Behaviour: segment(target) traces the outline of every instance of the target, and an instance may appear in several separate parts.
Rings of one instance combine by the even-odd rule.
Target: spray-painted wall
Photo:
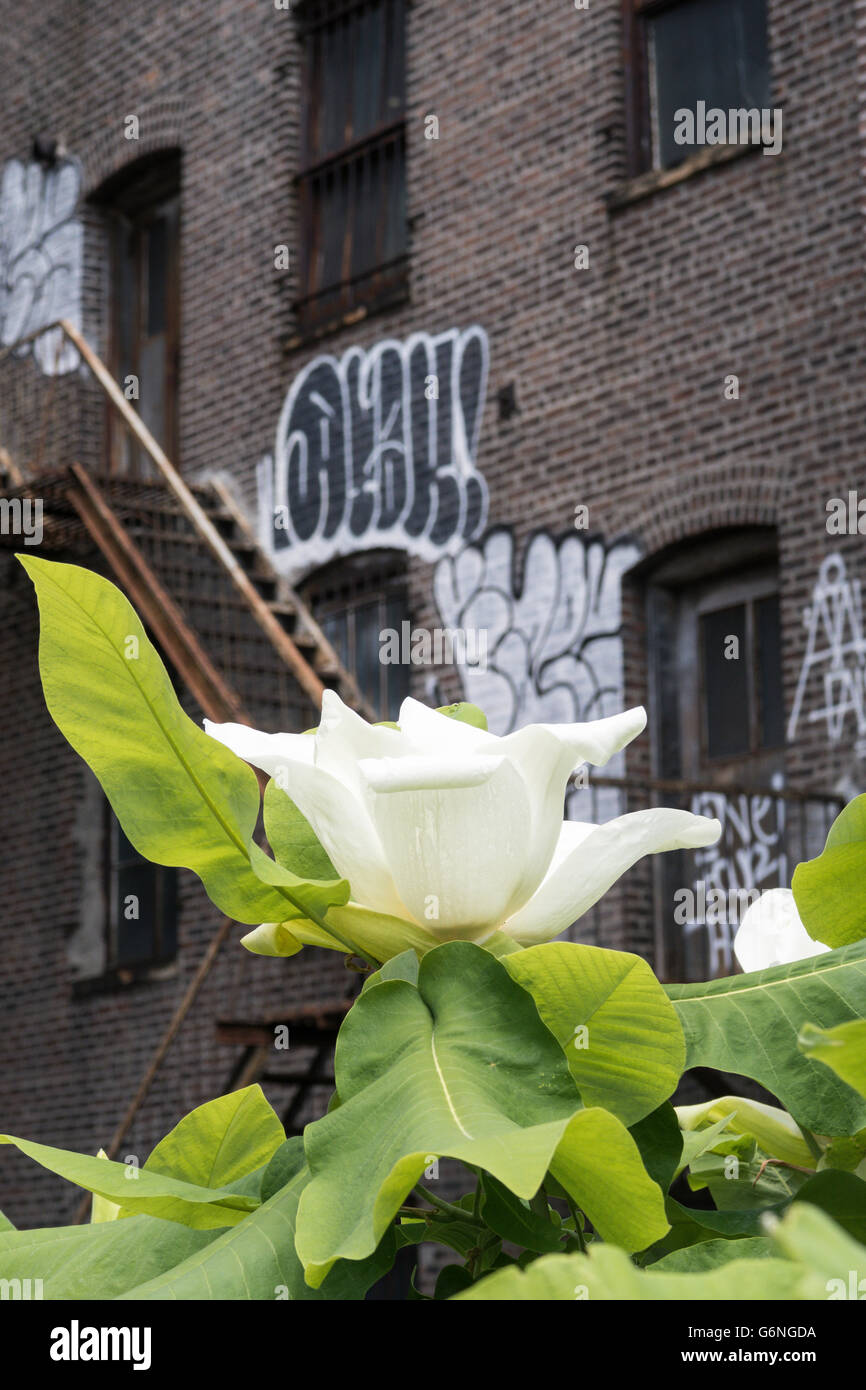
[[[5,347],[63,317],[79,329],[81,325],[83,228],[77,214],[81,178],[76,164],[68,160],[48,168],[37,162],[24,163],[14,158],[4,165],[0,179],[0,341]],[[75,369],[79,356],[58,330],[42,334],[21,350],[23,355],[31,351],[44,374],[61,374]]]

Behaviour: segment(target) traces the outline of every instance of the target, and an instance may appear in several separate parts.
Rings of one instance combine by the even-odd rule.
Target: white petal
[[[363,792],[358,766],[359,761],[364,758],[398,757],[409,748],[400,731],[370,724],[344,703],[334,691],[326,690],[323,699],[321,719],[315,739],[315,763],[345,785],[362,800]]]
[[[267,772],[290,797],[309,821],[339,874],[349,880],[353,897],[371,909],[403,917],[406,913],[385,861],[380,842],[363,799],[352,792],[346,784],[313,763],[316,740],[310,735],[267,734],[236,724],[215,725],[206,720],[207,732],[231,749],[240,757]],[[355,767],[355,777],[359,782],[360,776]]]
[[[456,754],[460,752],[488,749],[493,752],[493,746],[500,742],[493,734],[441,713],[408,696],[401,705],[398,721],[401,731],[417,753],[441,753]]]
[[[514,912],[525,904],[541,883],[549,867],[561,833],[565,791],[568,779],[575,768],[587,761],[602,764],[640,733],[646,725],[646,712],[639,707],[619,715],[588,723],[568,725],[531,725],[496,742],[495,751],[510,758],[522,775],[529,796],[530,812],[527,824],[528,846],[524,876],[508,912]]]
[[[256,730],[246,725],[231,723],[216,724],[205,718],[204,729],[207,734],[223,744],[245,761],[273,776],[275,767],[286,762],[304,762],[312,764],[315,754],[315,739],[314,735],[285,733],[271,734]]]
[[[442,938],[461,936],[480,941],[498,927],[522,877],[527,847],[528,798],[521,777],[508,760],[477,756],[450,761],[444,769],[431,759],[417,759],[417,785],[411,786],[392,769],[369,768],[376,785],[391,790],[371,791],[372,815],[399,893],[417,923]]]
[[[627,814],[599,827],[564,822],[560,843],[544,882],[528,903],[505,923],[503,930],[523,945],[551,940],[589,909],[625,871],[646,854],[671,850],[699,848],[715,842],[722,831],[718,820],[696,816],[687,811],[664,808],[651,808]]]
[[[564,755],[570,758],[572,770],[587,761],[600,767],[642,732],[646,726],[647,718],[645,709],[640,706],[603,719],[583,723],[569,724],[546,724],[532,726],[502,741],[507,743],[518,738],[520,733],[528,733],[535,728],[543,729],[556,738],[562,746]]]
[[[735,954],[743,970],[748,973],[780,964],[787,964],[824,953],[831,948],[811,938],[802,924],[791,889],[778,888],[765,891],[758,900],[750,905],[744,915],[733,944]]]
[[[455,789],[478,786],[488,781],[504,761],[503,757],[494,757],[483,755],[441,758],[417,756],[362,760],[359,765],[361,773],[371,791],[377,793]]]

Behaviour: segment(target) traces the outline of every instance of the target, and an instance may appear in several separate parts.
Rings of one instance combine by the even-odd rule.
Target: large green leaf
[[[321,916],[330,904],[346,902],[349,887],[343,880],[319,884],[291,876],[267,887],[249,867],[260,801],[257,780],[249,767],[190,720],[178,703],[166,670],[124,594],[106,579],[82,568],[22,555],[21,560],[36,588],[41,618],[39,661],[47,707],[57,726],[98,777],[130,841],[140,853],[157,864],[186,867],[198,874],[215,905],[244,924],[283,919],[309,911]]]
[[[258,1085],[253,1085],[209,1101],[186,1115],[170,1133],[158,1143],[144,1164],[145,1169],[208,1188],[227,1187],[268,1164],[285,1139],[283,1126]]]
[[[110,1222],[12,1232],[0,1232],[0,1279],[42,1279],[45,1300],[113,1299],[139,1283],[152,1278],[200,1251],[215,1238],[215,1232],[192,1229],[174,1222],[140,1215]]]
[[[860,941],[866,934],[866,796],[862,794],[845,807],[831,828],[823,852],[813,860],[799,864],[794,871],[792,887],[799,914],[809,934],[814,940],[836,947]]]
[[[571,1072],[586,1104],[603,1106],[630,1126],[658,1107],[676,1088],[685,1062],[685,1043],[676,1012],[647,962],[635,955],[573,943],[554,942],[535,946],[505,958],[506,967],[514,979],[532,994],[539,1013],[564,1050]]]
[[[701,983],[666,987],[682,1022],[687,1044],[687,1067],[705,1066],[753,1078],[775,1095],[803,1128],[825,1135],[849,1135],[866,1126],[866,1101],[830,1072],[818,1074],[813,1063],[797,1049],[797,1036],[804,1019],[828,1029],[866,1014],[866,941],[817,956],[758,972]]]
[[[145,1213],[201,1229],[210,1229],[232,1225],[239,1222],[259,1205],[258,1198],[229,1190],[225,1187],[209,1188],[144,1168],[140,1169],[94,1156],[66,1151],[12,1136],[0,1134],[0,1143],[13,1145],[40,1165],[79,1186],[118,1204],[127,1212]]]
[[[387,1272],[394,1260],[396,1245],[393,1231],[389,1231],[380,1246],[367,1261],[340,1263],[333,1269],[320,1289],[313,1290],[305,1283],[302,1268],[295,1251],[295,1229],[299,1197],[310,1177],[305,1167],[246,1220],[173,1267],[138,1283],[124,1295],[132,1300],[361,1300],[369,1287]]]
[[[305,1146],[313,1178],[301,1197],[297,1246],[311,1283],[319,1283],[336,1258],[360,1259],[369,1254],[433,1155],[449,1155],[490,1173],[520,1198],[534,1196],[548,1168],[584,1210],[603,1237],[637,1250],[667,1230],[660,1190],[647,1176],[632,1138],[614,1115],[594,1109],[584,1110],[560,1048],[539,1017],[530,995],[512,980],[503,964],[474,944],[453,941],[428,952],[417,967],[417,982],[393,977],[401,963],[391,962],[391,974],[363,992],[341,1028],[336,1051],[336,1078],[341,1104],[305,1130]]]
[[[608,1246],[592,1247],[588,1255],[548,1255],[537,1259],[524,1270],[515,1265],[495,1272],[455,1296],[457,1301],[617,1301],[708,1301],[783,1300],[821,1297],[820,1285],[802,1265],[779,1258],[736,1259],[717,1268],[701,1272],[659,1272],[637,1269],[622,1251]]]
[[[819,1028],[813,1023],[805,1023],[798,1038],[798,1047],[808,1057],[824,1064],[862,1095],[866,1097],[866,1019],[860,1019],[828,1029]]]

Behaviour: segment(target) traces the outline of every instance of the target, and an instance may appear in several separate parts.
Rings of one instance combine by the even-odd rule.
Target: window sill
[[[74,998],[84,998],[99,994],[114,993],[145,984],[158,983],[174,978],[177,974],[177,960],[159,963],[153,962],[135,965],[110,967],[101,975],[77,979],[72,982],[72,994]]]
[[[673,168],[662,170],[654,169],[628,181],[607,196],[606,205],[609,213],[614,213],[694,177],[711,168],[760,153],[764,145],[751,144],[709,146]]]
[[[315,301],[300,301],[295,307],[298,320],[296,332],[283,341],[283,349],[287,353],[316,342],[345,328],[352,327],[368,318],[407,303],[409,299],[408,265],[403,261],[397,274],[368,294],[366,298],[361,293],[355,303],[334,304],[332,308],[315,309]],[[332,295],[351,298],[349,285],[333,287]]]

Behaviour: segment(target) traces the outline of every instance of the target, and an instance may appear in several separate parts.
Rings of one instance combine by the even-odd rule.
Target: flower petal
[[[508,912],[514,912],[525,904],[541,883],[551,863],[563,825],[564,796],[568,779],[576,767],[587,761],[602,765],[642,731],[646,723],[645,709],[638,707],[622,714],[593,722],[568,725],[531,725],[496,742],[495,752],[509,757],[520,772],[527,788],[531,808],[527,826],[529,842],[524,875]]]
[[[520,775],[507,759],[468,755],[439,763],[431,758],[406,759],[392,767],[362,763],[362,772],[368,777],[373,818],[398,891],[415,920],[444,940],[459,937],[482,940],[499,926],[523,873],[527,846],[528,797]],[[399,775],[402,762],[409,763],[411,772]]]
[[[715,842],[721,833],[720,822],[681,810],[664,808],[652,808],[627,814],[599,827],[571,822],[563,823],[561,838],[545,880],[527,904],[505,922],[503,930],[523,945],[551,940],[589,909],[625,871],[646,854],[671,850],[699,848]]]
[[[309,735],[267,734],[236,724],[213,725],[206,721],[207,732],[231,749],[240,757],[270,774],[290,797],[310,823],[340,876],[348,879],[355,899],[378,911],[398,916],[407,916],[385,860],[380,842],[364,800],[340,780],[312,762],[312,754],[316,740]],[[360,781],[360,774],[355,770],[355,780]]]
[[[832,948],[812,939],[808,934],[800,918],[792,890],[783,888],[764,891],[758,900],[750,905],[744,915],[733,942],[734,952],[743,970],[748,973],[776,965],[790,963],[824,953]]]
[[[300,762],[313,763],[315,754],[315,739],[314,735],[285,733],[269,734],[241,724],[231,723],[216,724],[205,718],[204,729],[207,734],[223,744],[245,761],[273,776],[275,767],[286,762]]]
[[[427,706],[408,696],[401,705],[398,721],[400,728],[413,752],[435,754],[439,751],[451,755],[479,750],[499,743],[500,739],[487,731],[453,718]]]
[[[410,749],[400,730],[370,724],[344,703],[334,691],[326,690],[323,697],[321,718],[315,739],[315,764],[348,787],[359,799],[363,799],[363,785],[358,769],[358,762],[364,758],[398,757]]]

